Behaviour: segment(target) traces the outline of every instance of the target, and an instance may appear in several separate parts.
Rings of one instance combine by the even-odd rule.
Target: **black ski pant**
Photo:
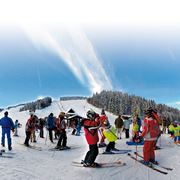
[[[94,145],[89,145],[89,150],[86,155],[84,161],[86,163],[93,164],[99,152],[98,153],[98,148],[97,144],[92,144]]]
[[[129,129],[125,129],[125,134],[126,138],[129,138]]]
[[[109,142],[109,143],[106,148],[106,151],[109,152],[113,149],[115,148],[115,142]]]
[[[40,138],[44,138],[44,133],[43,128],[44,127],[40,128]]]
[[[30,131],[26,131],[26,138],[24,144],[28,146],[29,146],[29,141],[31,136],[31,132]]]
[[[66,147],[67,141],[67,137],[66,132],[62,131],[64,132],[60,132],[59,137],[59,139],[57,145],[59,148],[61,146]]]
[[[53,134],[52,133],[53,129],[51,127],[49,130],[48,128],[49,134],[49,138],[52,143],[53,141]]]

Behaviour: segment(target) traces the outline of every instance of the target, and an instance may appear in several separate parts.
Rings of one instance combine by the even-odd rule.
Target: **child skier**
[[[168,128],[169,129],[170,137],[170,138],[174,138],[174,125],[172,121]]]
[[[106,138],[109,142],[109,143],[106,147],[106,149],[104,153],[102,154],[112,154],[114,153],[110,151],[112,150],[117,151],[117,149],[115,147],[115,141],[118,139],[115,133],[116,133],[116,131],[114,127],[110,125],[109,121],[104,121],[104,126],[103,133]]]
[[[134,117],[132,123],[133,121],[132,130],[132,142],[139,142],[139,127],[136,116]]]
[[[107,119],[108,121],[108,118],[105,113],[104,109],[103,108],[100,116],[100,126],[102,127],[99,128],[99,132],[101,136],[100,140],[99,147],[105,147],[106,145],[105,141],[105,137],[103,133],[104,125],[104,123]]]
[[[95,160],[98,154],[98,148],[97,144],[99,140],[98,135],[98,130],[100,123],[98,115],[93,111],[89,110],[87,113],[87,119],[83,119],[82,122],[82,123],[84,127],[85,135],[87,142],[89,146],[89,150],[86,155],[84,160],[82,162],[84,167],[97,167],[100,165],[97,163],[95,163]]]
[[[80,136],[81,127],[81,123],[79,118],[78,121],[76,128],[76,136]]]
[[[14,129],[15,129],[13,137],[14,136],[18,136],[18,128],[19,128],[23,125],[19,123],[17,119],[14,124],[15,124]]]

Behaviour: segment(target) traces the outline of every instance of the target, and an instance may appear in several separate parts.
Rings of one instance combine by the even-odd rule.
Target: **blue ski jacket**
[[[14,124],[11,118],[10,118],[6,116],[0,119],[0,126],[2,126],[2,130],[4,128],[10,128],[8,129],[14,128]]]

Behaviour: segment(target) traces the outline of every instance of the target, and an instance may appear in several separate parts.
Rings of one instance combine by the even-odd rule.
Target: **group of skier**
[[[63,112],[61,112],[58,117],[59,118],[54,117],[54,114],[52,113],[49,114],[46,121],[40,117],[39,122],[37,117],[34,113],[30,114],[30,118],[27,121],[25,130],[26,132],[26,138],[24,144],[27,146],[29,146],[29,141],[32,136],[34,137],[34,135],[33,135],[36,130],[36,129],[40,129],[40,137],[43,138],[44,138],[44,134],[43,129],[45,126],[49,134],[49,138],[52,143],[54,143],[53,139],[53,130],[54,132],[56,140],[58,137],[58,142],[56,147],[54,148],[58,149],[62,149],[69,148],[66,146],[67,142],[66,127],[66,123],[64,117],[65,117],[65,113]],[[35,137],[33,142],[36,142]]]
[[[150,163],[157,163],[155,157],[155,150],[156,144],[161,132],[160,129],[160,119],[156,110],[150,107],[144,111],[145,117],[142,124],[140,119],[137,114],[130,121],[130,116],[124,115],[120,115],[116,118],[114,123],[115,127],[111,125],[106,114],[103,109],[100,115],[92,110],[87,110],[87,117],[81,119],[80,126],[84,126],[85,137],[89,146],[89,150],[88,150],[82,163],[84,167],[96,167],[100,165],[95,162],[97,156],[99,152],[98,148],[107,146],[104,153],[111,154],[112,151],[116,151],[115,144],[116,140],[122,138],[122,131],[125,130],[125,137],[129,139],[129,132],[131,122],[132,124],[132,141],[138,143],[144,140],[143,155],[144,160],[143,163],[147,165]],[[61,150],[70,148],[67,145],[67,139],[66,128],[67,128],[65,120],[66,115],[64,112],[60,112],[59,116],[55,117],[53,113],[50,113],[46,120],[42,118],[38,119],[38,118],[34,113],[30,113],[30,116],[26,123],[25,129],[26,137],[24,143],[28,148],[30,140],[36,142],[35,132],[37,128],[40,130],[40,137],[44,139],[44,134],[43,130],[45,126],[49,134],[49,140],[54,143],[53,139],[53,134],[55,134],[55,138],[59,138],[55,149],[59,149]],[[1,145],[5,147],[5,134],[7,134],[8,142],[8,149],[11,150],[12,149],[11,142],[11,137],[10,132],[16,130],[14,135],[17,136],[17,128],[21,126],[17,119],[14,124],[11,118],[8,117],[8,112],[6,111],[3,118],[0,119],[0,124],[2,127],[2,138]],[[180,143],[180,126],[176,121],[169,126],[169,131],[175,143]],[[108,144],[105,143],[105,138],[108,142]]]
[[[100,129],[101,139],[100,143],[101,145],[105,138],[109,141],[109,143],[106,148],[106,153],[110,153],[112,149],[113,150],[116,150],[115,146],[115,142],[118,138],[118,136],[114,133],[116,132],[114,127],[110,125],[110,124],[106,115],[104,111],[103,110],[100,116],[96,113],[93,111],[88,111],[87,114],[87,119],[84,119],[83,122],[84,129],[87,142],[89,145],[89,150],[86,155],[85,158],[82,163],[86,167],[93,166],[98,166],[98,163],[95,163],[95,160],[98,154],[98,148],[97,144],[99,140],[98,135],[98,129]],[[155,152],[156,144],[161,132],[160,129],[160,119],[157,113],[157,110],[152,108],[151,106],[144,111],[145,117],[143,121],[143,125],[141,129],[141,122],[137,122],[141,119],[136,115],[133,119],[132,136],[133,134],[132,140],[136,142],[144,141],[143,154],[143,158],[144,158],[143,162],[145,165],[149,165],[151,163],[158,163],[155,159]],[[128,125],[126,126],[126,120],[130,125],[129,117],[127,116],[119,116],[115,121],[116,128],[118,123],[120,124],[117,129],[117,133],[121,132],[120,133],[120,139],[123,126],[123,124],[126,128],[125,129],[126,138],[129,138],[129,129]],[[122,119],[123,121],[119,123],[118,120]]]

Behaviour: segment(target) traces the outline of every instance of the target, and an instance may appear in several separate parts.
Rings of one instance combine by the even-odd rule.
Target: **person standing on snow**
[[[59,133],[59,139],[56,147],[54,148],[56,149],[61,149],[59,150],[68,149],[70,148],[65,145],[67,145],[67,141],[66,128],[66,123],[64,117],[65,117],[65,113],[63,112],[61,112],[56,122],[56,126]]]
[[[108,121],[108,117],[106,116],[105,111],[103,108],[99,119],[100,121],[100,126],[102,127],[99,128],[99,132],[101,136],[99,146],[99,148],[107,146],[106,145],[105,140],[106,138],[103,133],[104,126],[104,122],[107,121]]]
[[[56,128],[54,120],[54,116],[53,113],[50,113],[47,120],[47,129],[49,132],[49,138],[52,143],[53,143],[53,132],[52,131]]]
[[[114,127],[110,125],[109,121],[104,121],[104,126],[103,133],[106,138],[109,142],[109,143],[106,147],[106,149],[104,153],[102,154],[112,154],[114,153],[110,151],[117,151],[117,149],[115,147],[115,142],[118,138],[115,133],[116,132]]]
[[[114,123],[116,128],[116,132],[118,139],[121,139],[122,138],[122,134],[124,123],[121,117],[121,115],[120,115],[116,118]]]
[[[83,119],[82,121],[84,128],[86,140],[89,146],[89,150],[86,155],[84,161],[82,162],[84,167],[96,167],[100,165],[97,163],[95,163],[95,160],[99,152],[98,153],[98,148],[97,144],[99,140],[98,134],[98,130],[100,123],[99,119],[99,115],[94,112],[95,111],[89,110],[87,113],[87,119]]]
[[[14,124],[11,118],[8,117],[8,113],[7,110],[4,114],[4,117],[0,119],[0,126],[2,126],[2,139],[1,144],[4,148],[5,146],[5,133],[7,136],[8,144],[8,148],[10,152],[12,149],[12,148],[11,144],[12,146],[11,139],[11,130],[14,131]]]
[[[25,129],[26,135],[26,136],[25,140],[24,145],[28,147],[29,145],[29,141],[31,137],[31,134],[34,132],[35,128],[36,119],[34,115],[35,114],[31,114],[29,119],[27,121]]]
[[[122,120],[123,119],[124,124],[125,136],[127,140],[129,137],[129,133],[130,125],[132,122],[130,119],[130,117],[125,115],[121,115]]]
[[[155,153],[156,141],[158,137],[160,132],[159,123],[157,118],[157,114],[156,110],[155,110],[151,107],[150,107],[146,110],[145,111],[145,118],[143,122],[142,133],[140,137],[140,139],[144,138],[143,156],[144,160],[143,164],[149,165],[150,162],[155,163],[157,163],[157,161],[155,161]]]
[[[14,130],[15,129],[13,137],[14,136],[19,136],[18,133],[18,128],[19,128],[23,125],[19,123],[17,119],[15,122]]]

